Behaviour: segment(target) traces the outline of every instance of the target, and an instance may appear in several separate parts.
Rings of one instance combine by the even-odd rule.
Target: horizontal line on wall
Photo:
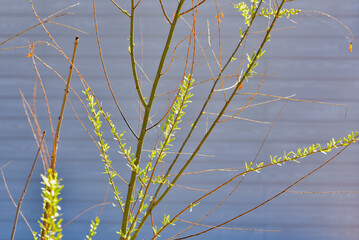
[[[264,56],[260,59],[265,60],[277,59],[292,60],[311,60],[309,61],[318,60],[324,61],[342,60],[340,61],[346,60],[351,61],[355,60],[359,60],[359,56],[310,56],[312,55],[304,56],[293,56],[267,55],[269,56]],[[103,57],[106,59],[121,59],[123,60],[128,58],[128,54],[125,54],[121,55],[107,55]],[[63,59],[63,55],[47,54],[41,54],[41,57],[51,59]],[[25,55],[23,54],[4,54],[1,56],[8,58],[16,58],[25,59]],[[75,58],[77,59],[97,59],[99,58],[97,54],[93,55],[80,55]],[[143,58],[146,59],[146,58],[153,59],[153,57],[158,57],[158,55],[144,55]],[[227,57],[222,55],[223,60],[224,59],[229,58]],[[65,61],[64,64],[68,64]]]

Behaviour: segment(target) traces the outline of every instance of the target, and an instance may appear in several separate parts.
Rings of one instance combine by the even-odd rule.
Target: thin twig
[[[127,11],[120,7],[117,3],[112,0],[110,1],[123,13],[128,17],[131,17],[128,13]]]
[[[166,151],[166,154],[175,154],[188,155],[192,155],[192,153],[186,153],[184,152],[180,153],[176,152]],[[197,154],[197,156],[204,157],[215,157],[215,155],[199,154]],[[152,150],[147,150],[145,149],[142,151],[147,152],[152,152]]]
[[[67,13],[63,14],[56,16],[53,17],[43,21],[42,23],[39,23],[31,27],[26,29],[19,33],[9,38],[1,43],[0,42],[0,46],[13,39],[21,35],[26,32],[39,26],[43,23],[47,23],[52,20],[57,18],[60,17],[68,15],[70,15],[70,13]]]
[[[8,187],[6,179],[4,174],[3,169],[4,168],[11,163],[13,162],[11,161],[9,162],[0,168],[1,174],[4,182],[5,188],[14,206],[17,207],[17,205],[14,200],[12,196]],[[26,218],[21,211],[20,209],[20,214],[28,227],[30,230],[32,234],[33,232],[33,231],[31,227]]]
[[[139,0],[135,6],[134,9],[136,9],[139,4],[140,4],[142,0]]]
[[[281,230],[274,230],[260,229],[256,229],[240,228],[223,227],[218,227],[217,229],[235,230],[240,231],[255,231],[272,232],[281,232]],[[209,227],[213,227],[213,226],[202,224],[196,223],[181,219],[176,219],[179,221],[186,223],[192,224],[197,226],[201,226],[209,228]]]
[[[349,32],[351,39],[351,41],[349,47],[349,51],[351,52],[352,45],[354,41],[354,36],[351,30],[342,22],[336,18],[331,15],[328,14],[323,12],[317,11],[311,10],[313,11],[300,11],[303,13],[315,13],[323,15],[330,18],[335,21],[339,23],[341,25]]]
[[[134,34],[135,28],[134,24],[135,20],[135,0],[131,0],[131,5],[130,24],[130,34],[129,38],[130,44],[129,49],[131,65],[132,72],[134,83],[135,81],[135,88],[137,92],[139,99],[144,107],[146,108],[148,107],[144,97],[142,93],[142,91],[139,85],[139,80],[138,78],[136,66],[137,66],[135,56],[135,48],[134,50],[135,44]]]
[[[161,7],[163,13],[169,24],[173,24],[172,23],[167,15],[163,5],[162,0],[159,0]]]
[[[48,115],[51,132],[52,136],[52,140],[54,141],[55,139],[55,135],[53,127],[53,125],[50,108],[49,102],[47,96],[42,79],[40,74],[38,70],[36,62],[34,58],[35,56],[34,54],[30,52],[32,59],[33,64],[35,72],[36,72],[38,79],[40,83],[41,89],[44,96],[46,106],[47,110],[47,115]],[[36,42],[32,44],[32,49],[36,44],[35,44]],[[34,114],[36,117],[35,111]],[[36,118],[35,116],[34,118]],[[33,52],[33,49],[32,50]]]
[[[27,189],[33,173],[37,160],[41,150],[45,135],[46,135],[46,131],[44,131],[42,135],[42,138],[35,158],[31,169],[25,186],[21,196],[19,199],[16,212],[13,226],[12,231],[11,238],[9,239],[13,240],[14,239],[16,230],[19,213],[20,213],[21,205],[25,196]]]
[[[77,28],[64,24],[56,22],[50,21],[49,22],[49,23],[53,23],[52,24],[61,26],[74,30],[87,35],[88,33]]]
[[[215,169],[209,169],[200,171],[192,172],[183,173],[181,176],[197,174],[211,172],[217,171],[220,172],[237,172],[239,168],[240,169],[242,169],[245,167],[233,167],[235,168],[231,168]],[[174,174],[172,175],[168,175],[168,177],[178,176],[176,175],[178,174]]]
[[[106,192],[104,197],[103,204],[106,202],[107,198],[110,185],[108,182],[106,189]],[[104,204],[101,208],[99,213],[98,216],[100,218],[102,214],[104,209]]]
[[[180,16],[184,15],[190,12],[196,8],[197,8],[202,4],[208,0],[203,0],[195,6],[181,13],[180,12]]]
[[[245,108],[245,107],[249,105],[252,100],[254,99],[263,83],[266,76],[266,74],[268,70],[268,65],[267,67],[261,81],[258,86],[255,92],[251,98],[250,96],[250,98],[242,109],[240,109],[237,113],[226,119],[218,122],[219,123],[225,122],[235,117],[241,113]],[[241,83],[237,83],[237,85],[239,84],[243,84]]]
[[[22,101],[25,113],[26,116],[35,140],[38,147],[40,144],[40,143],[34,127],[32,124],[30,117],[28,113],[27,108],[28,108],[33,119],[35,124],[36,129],[40,129],[40,127],[35,114],[32,111],[21,90],[20,89],[20,94],[22,98]],[[45,172],[48,167],[48,161],[49,157],[47,149],[46,140],[43,145],[45,146],[45,150],[43,147],[41,155],[43,163],[44,170]]]
[[[239,95],[250,95],[265,96],[279,99],[279,100],[283,99],[281,100],[295,101],[299,102],[314,103],[327,105],[338,106],[343,106],[347,107],[347,104],[338,104],[325,102],[309,100],[300,99],[296,99],[291,97],[284,97],[267,94],[256,93],[236,93]],[[239,109],[232,109],[234,110],[230,110],[230,111],[234,111]]]
[[[219,123],[232,119],[244,120],[245,121],[253,122],[257,123],[270,124],[271,122],[262,121],[253,119],[246,118],[240,117],[235,116],[237,115],[228,115],[224,114],[221,116],[226,117],[228,118],[219,122]],[[213,115],[219,116],[218,115],[218,113],[204,112],[204,114]]]
[[[99,32],[97,24],[96,9],[95,0],[93,0],[93,8],[94,22],[95,26],[96,36],[98,47],[100,58],[102,66],[107,83],[109,89],[116,106],[120,113],[125,123],[133,135],[138,139],[138,137],[128,122],[120,106],[119,105],[117,100],[114,94],[113,89],[110,82],[105,65],[101,47],[99,35]]]
[[[79,37],[77,35],[74,43],[74,47],[72,59],[72,63],[70,66],[67,83],[65,90],[62,104],[60,114],[58,118],[58,122],[54,140],[52,154],[50,166],[51,169],[55,170],[56,163],[57,151],[58,148],[60,131],[62,123],[64,111],[66,104],[69,91],[70,82],[71,80],[73,67],[72,67],[74,63],[78,44]]]
[[[221,24],[220,26],[221,21],[219,15],[220,15],[218,7],[218,3],[217,0],[215,0],[216,8],[216,13],[217,11],[216,17],[217,21],[218,35],[218,55],[219,61],[218,63],[219,69],[222,69],[222,52],[221,35]],[[224,83],[222,75],[222,71],[221,70],[220,76],[221,84],[222,88],[224,88]],[[223,93],[224,100],[227,101],[227,97],[225,92],[223,89],[222,93]]]
[[[111,202],[106,202],[98,204],[97,204],[93,206],[86,209],[76,216],[70,220],[65,224],[62,226],[62,230],[64,228],[78,218],[85,213],[97,207],[106,205],[111,204],[113,205],[115,203]]]
[[[158,121],[146,130],[147,131],[148,131],[153,128],[159,125],[167,116],[170,112],[180,92],[180,89],[178,88],[176,95],[174,98],[174,99],[171,104],[168,108],[166,112],[159,121]],[[168,68],[160,75],[164,75],[170,68],[172,64],[174,57],[175,52],[178,46],[185,40],[189,37],[191,36],[189,35],[188,35],[178,43],[177,44],[174,49],[173,52],[172,58],[170,62]]]
[[[358,194],[359,192],[359,191],[311,191],[313,192],[307,191],[286,191],[287,193],[291,193],[308,194],[341,194],[345,193],[354,194]]]
[[[76,4],[71,5],[54,13],[43,19],[43,21],[45,21],[54,16],[71,8],[78,6],[80,3],[76,3]]]

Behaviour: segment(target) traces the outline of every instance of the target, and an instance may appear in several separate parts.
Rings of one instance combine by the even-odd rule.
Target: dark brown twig
[[[189,12],[190,12],[201,5],[202,4],[208,0],[204,0],[202,1],[195,6],[179,14],[181,15],[181,16]]]
[[[161,7],[163,13],[169,24],[173,24],[172,23],[167,15],[163,5],[162,0],[159,0]]]
[[[15,235],[17,224],[18,218],[20,211],[21,205],[25,196],[27,189],[33,173],[38,157],[41,151],[41,150],[45,135],[46,135],[46,131],[44,131],[42,135],[42,138],[35,158],[31,169],[25,186],[21,196],[19,199],[16,212],[13,226],[12,231],[11,238],[9,239],[13,240]]]
[[[11,160],[10,162],[9,162],[0,168],[0,171],[4,182],[5,188],[8,194],[8,195],[12,202],[15,207],[17,207],[17,206],[14,200],[8,187],[6,179],[4,174],[3,169],[4,168],[12,162]],[[19,212],[32,234],[33,231],[31,227],[26,218],[21,211],[21,209]]]

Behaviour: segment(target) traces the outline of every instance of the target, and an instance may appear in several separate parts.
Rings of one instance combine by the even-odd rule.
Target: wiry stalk
[[[10,239],[12,240],[14,239],[17,225],[17,222],[21,207],[23,199],[24,199],[27,189],[33,173],[37,160],[42,148],[42,146],[46,133],[44,130],[40,143],[36,156],[31,169],[26,183],[22,194],[18,202],[17,208],[14,221],[11,237]]]
[[[52,154],[50,166],[55,171],[57,153],[59,140],[60,131],[62,123],[64,111],[66,104],[69,91],[70,82],[72,76],[73,66],[75,59],[77,49],[79,38],[80,37],[76,36],[74,44],[74,47],[72,59],[72,63],[69,70],[68,78],[65,90],[62,104],[60,114],[58,118],[58,122],[56,131],[55,136],[55,141],[54,139]]]

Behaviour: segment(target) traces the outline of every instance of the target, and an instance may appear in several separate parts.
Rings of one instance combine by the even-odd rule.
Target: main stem
[[[181,0],[178,4],[174,19],[171,25],[167,39],[160,61],[154,82],[152,88],[148,103],[145,107],[143,121],[137,145],[136,154],[136,159],[134,164],[139,165],[140,161],[142,150],[143,145],[146,134],[147,124],[148,124],[150,112],[155,98],[155,94],[158,86],[159,81],[162,75],[162,71],[172,39],[173,35],[180,13],[182,7],[185,1],[186,0]],[[131,204],[133,192],[135,188],[136,172],[132,170],[131,178],[129,184],[128,189],[123,216],[121,230],[122,234],[126,233],[128,223],[130,206]],[[133,25],[134,17],[134,0],[132,0],[131,21],[131,25]],[[136,231],[132,239],[135,239],[137,235],[139,230]],[[134,55],[134,51],[131,51],[130,55]],[[125,240],[125,238],[121,236],[120,240]],[[133,38],[133,35],[130,35],[130,38]]]

